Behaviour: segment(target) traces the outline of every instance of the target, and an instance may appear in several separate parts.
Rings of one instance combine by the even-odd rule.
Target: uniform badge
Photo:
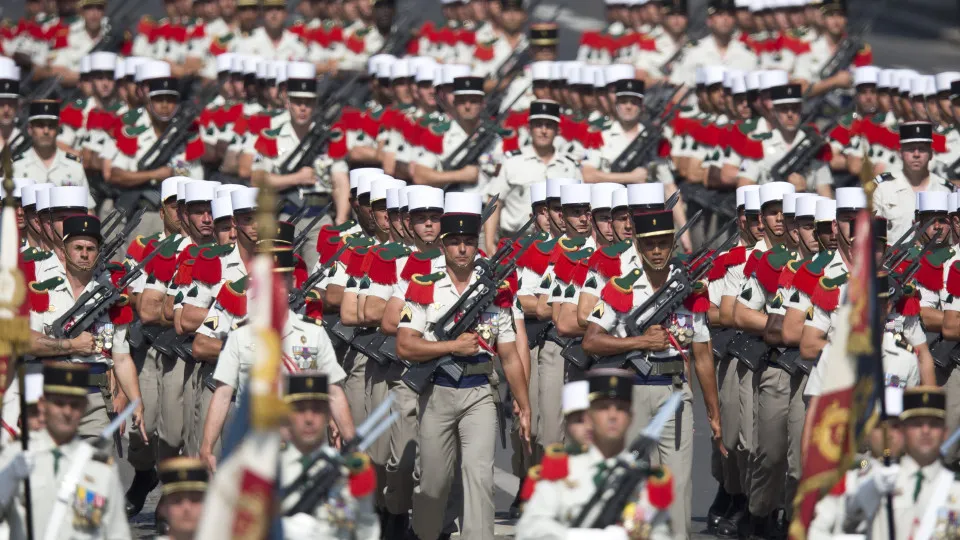
[[[604,302],[601,301],[597,303],[596,307],[592,310],[591,316],[599,319],[603,317],[604,311],[605,311]]]
[[[412,322],[412,312],[408,306],[404,306],[401,312],[400,317],[400,323],[408,323]]]

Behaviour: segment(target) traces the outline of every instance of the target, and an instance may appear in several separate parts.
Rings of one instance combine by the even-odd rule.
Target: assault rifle
[[[680,64],[687,53],[687,49],[691,47],[693,43],[705,37],[709,32],[705,21],[694,28],[687,28],[687,40],[683,44],[679,46],[674,54],[661,65],[660,70],[665,76],[671,76],[674,66]]]
[[[500,285],[516,268],[516,259],[533,244],[533,240],[520,247],[515,256],[511,257],[509,262],[503,263],[514,247],[512,241],[503,245],[489,260],[478,259],[475,263],[476,280],[444,314],[434,324],[433,331],[437,341],[448,341],[456,339],[461,335],[474,330],[481,314],[494,302]],[[410,364],[400,380],[418,394],[422,393],[439,370],[455,381],[459,381],[463,374],[463,368],[451,354],[430,361]],[[527,228],[533,222],[528,220]]]
[[[200,95],[197,100],[191,100],[181,105],[179,110],[161,135],[142,156],[137,163],[138,171],[150,171],[168,165],[184,145],[193,132],[193,125],[205,106],[216,94],[218,90],[217,85],[209,85]]]
[[[773,180],[787,182],[790,175],[796,173],[801,175],[820,152],[824,144],[827,144],[827,134],[838,124],[839,120],[835,118],[822,132],[818,132],[816,128],[811,126],[804,126],[799,129],[804,134],[804,138],[790,149],[771,169]]]
[[[486,114],[482,115],[484,119],[476,130],[452,153],[442,162],[442,170],[447,171],[459,170],[469,165],[477,163],[480,157],[493,143],[498,135],[498,128],[501,123],[510,113],[512,107],[526,92],[524,91],[516,96],[511,103],[500,112],[491,117]]]
[[[52,330],[54,337],[59,339],[76,337],[91,327],[100,316],[107,312],[110,307],[121,299],[122,292],[127,285],[138,277],[147,263],[160,252],[160,247],[171,241],[173,237],[169,237],[162,242],[160,246],[148,255],[129,272],[114,285],[110,278],[109,273],[101,271],[96,274],[95,286],[81,295],[70,309],[69,309],[53,323]]]
[[[689,267],[693,273],[688,276],[682,264],[678,264],[671,277],[647,302],[632,312],[627,319],[635,321],[647,311],[648,303],[650,310],[656,306],[653,301],[664,296],[664,301],[648,319],[642,329],[627,327],[630,336],[641,335],[651,326],[658,324],[679,307],[690,292],[693,284],[700,280],[710,270],[712,263],[719,255],[732,247],[739,236],[735,230],[713,253],[708,254],[709,247],[718,239],[729,233],[731,228],[735,227],[736,221],[730,221],[690,256]],[[582,338],[577,337],[564,342],[561,355],[564,359],[580,369],[585,371],[595,367],[623,367],[628,361],[635,364],[645,359],[646,352],[636,351],[607,358],[599,358],[586,354],[582,347]],[[668,290],[673,286],[677,287],[674,293]]]
[[[657,115],[652,119],[642,122],[642,130],[611,164],[611,172],[618,173],[629,172],[649,162],[656,153],[662,137],[662,130],[672,119],[680,108],[675,106],[670,108],[664,115]],[[688,95],[690,90],[680,86],[675,93],[683,92],[680,102]]]
[[[859,26],[855,32],[848,33],[837,47],[835,53],[824,65],[819,72],[820,80],[824,80],[834,76],[842,70],[848,69],[859,52],[865,46],[865,37],[870,31],[877,17],[885,11],[885,7],[889,4],[891,0],[885,0],[880,6],[871,6],[870,18]]]
[[[916,222],[892,245],[887,250],[883,260],[880,266],[889,272],[895,269],[910,255],[910,249],[904,249],[905,245],[912,244],[916,239],[916,234],[920,231],[926,230],[935,220],[932,218],[922,224],[922,229],[920,222]]]
[[[146,208],[141,206],[136,212],[126,223],[120,233],[107,240],[102,246],[99,254],[94,266],[95,273],[99,273],[104,269],[106,265],[125,243],[127,239],[133,231],[139,224],[140,220],[145,212]],[[118,219],[111,228],[112,230],[119,223]]]
[[[288,302],[292,311],[299,313],[304,307],[306,300],[306,296],[325,275],[327,271],[335,264],[350,245],[348,242],[344,242],[330,259],[322,265],[306,279],[299,289],[293,289],[288,296]]]
[[[121,222],[123,217],[125,216],[125,211],[121,208],[118,207],[113,210],[103,221],[101,225],[101,236],[104,238],[111,237]]]
[[[607,468],[600,480],[598,488],[582,508],[570,527],[578,528],[602,529],[621,521],[624,507],[636,498],[637,489],[652,473],[649,456],[657,447],[659,440],[668,420],[682,409],[682,392],[675,392],[668,399],[646,427],[630,445],[628,449],[617,457],[615,464]]]
[[[319,210],[312,220],[308,223],[294,239],[292,246],[295,253],[299,251],[301,247],[305,244],[311,231],[326,215],[333,203],[330,202]]]
[[[304,465],[299,476],[281,492],[281,502],[294,495],[300,496],[297,501],[284,510],[284,516],[292,516],[298,513],[312,514],[318,505],[327,499],[330,491],[344,476],[348,454],[355,452],[365,452],[400,416],[399,412],[390,412],[395,395],[391,392],[387,397],[356,430],[356,436],[343,444],[339,453],[326,446],[322,446],[303,458]],[[324,462],[318,470],[314,470],[317,464]]]

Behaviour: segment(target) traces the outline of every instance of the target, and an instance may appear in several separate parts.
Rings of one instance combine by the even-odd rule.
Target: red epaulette
[[[754,250],[746,261],[743,271],[743,275],[746,277],[749,277],[753,275],[760,260],[763,256],[764,251],[758,250]]]
[[[294,254],[294,269],[293,273],[294,283],[294,287],[301,288],[303,284],[309,276],[309,270],[306,263],[299,254]]]
[[[108,262],[105,267],[106,271],[108,272],[110,281],[114,286],[118,286],[120,281],[124,278],[127,273],[126,267],[122,264],[114,262]]]
[[[135,157],[136,155],[139,143],[138,137],[129,135],[125,127],[121,127],[117,130],[116,139],[116,146],[122,153],[130,157]]]
[[[561,250],[554,265],[554,275],[561,281],[567,284],[573,283],[577,273],[581,272],[580,268],[582,265],[582,272],[584,275],[584,280],[588,268],[586,264],[589,259],[587,258],[582,259],[571,257],[575,254],[579,255],[583,251],[571,252]]]
[[[537,241],[521,255],[517,261],[518,267],[525,268],[530,270],[538,275],[543,275],[549,266],[551,253],[557,240],[555,240]]]
[[[942,135],[937,133],[933,133],[932,150],[937,153],[947,153],[948,151],[946,142],[946,138]]]
[[[522,503],[529,501],[534,492],[536,484],[542,477],[541,473],[542,469],[541,464],[530,468],[527,475],[523,480],[519,496]]]
[[[556,481],[565,479],[569,474],[569,465],[567,452],[562,444],[557,443],[549,446],[545,449],[541,464],[541,479],[549,481]]]
[[[723,253],[715,259],[712,267],[707,275],[707,280],[712,283],[721,279],[726,275],[727,267],[727,257],[728,253]]]
[[[918,289],[910,283],[903,286],[903,293],[897,302],[895,308],[896,312],[906,317],[921,315],[920,314],[921,307]]]
[[[648,478],[647,483],[647,497],[651,505],[658,510],[666,510],[670,507],[674,500],[673,478],[668,468],[664,465],[658,472],[652,473]]]
[[[365,46],[365,42],[364,38],[360,37],[355,33],[351,33],[347,39],[345,43],[346,48],[355,54],[360,54],[364,52]]]
[[[196,262],[196,258],[188,258],[181,261],[177,266],[174,277],[173,284],[179,286],[185,286],[190,285],[193,281],[193,269]]]
[[[406,281],[410,281],[414,275],[427,275],[431,273],[433,260],[444,255],[441,250],[435,248],[424,252],[414,252],[408,257],[400,275],[401,279]]]
[[[925,288],[934,292],[938,292],[942,290],[944,285],[944,273],[943,264],[932,261],[929,258],[931,254],[927,254],[922,257],[917,271],[915,277],[916,282]]]
[[[347,252],[350,253],[349,259],[346,263],[346,272],[348,276],[359,279],[364,276],[364,266],[370,267],[367,261],[374,248],[362,247],[357,247],[355,248],[348,248]]]
[[[621,254],[629,248],[630,242],[626,241],[597,250],[591,256],[589,262],[589,267],[608,280],[622,275],[621,261],[620,258]],[[627,244],[626,249],[619,249],[620,244]]]
[[[353,498],[358,499],[371,495],[377,489],[377,482],[375,470],[368,455],[357,452],[348,457],[346,461],[347,468],[349,472],[348,484],[350,493]]]
[[[150,238],[139,235],[130,244],[127,250],[127,256],[131,258],[138,263],[141,262],[148,253],[148,248],[151,244],[156,245],[158,242],[157,238]]]
[[[873,64],[873,58],[872,49],[869,44],[864,44],[864,45],[854,58],[853,63],[854,66],[859,67],[869,66]]]
[[[184,157],[186,161],[196,161],[202,158],[206,149],[205,144],[201,138],[199,129],[194,129],[192,135],[187,142],[184,151]]]
[[[223,278],[222,269],[222,264],[220,258],[211,250],[203,249],[198,255],[194,263],[192,273],[193,279],[202,283],[213,286],[219,284]]]
[[[305,297],[305,316],[318,320],[322,318],[323,314],[323,304],[322,299],[316,291],[311,290]]]
[[[518,277],[516,271],[513,271],[506,277],[504,281],[499,284],[498,291],[494,301],[496,306],[506,309],[512,308],[515,300],[516,294],[519,289]]]
[[[158,254],[151,259],[147,264],[145,268],[145,273],[162,282],[168,282],[173,279],[177,266],[177,261],[176,244],[170,244]],[[151,253],[152,249],[148,246],[147,254]]]
[[[72,102],[62,109],[60,113],[60,122],[75,129],[80,129],[83,127],[84,119],[84,114],[82,109],[76,106],[75,102]]]
[[[841,474],[837,481],[830,490],[828,495],[837,496],[843,496],[846,492],[846,474]]]
[[[839,301],[841,285],[845,283],[849,277],[847,273],[832,279],[828,279],[825,277],[820,278],[817,288],[811,298],[812,303],[827,312],[832,312],[837,308]]]
[[[495,55],[495,52],[492,41],[491,43],[478,43],[474,51],[474,58],[479,61],[484,62],[488,62],[494,59]]]
[[[948,294],[956,297],[960,297],[960,261],[955,261],[951,264],[947,273],[946,282],[946,289]]]
[[[699,281],[693,284],[691,293],[683,300],[684,307],[692,313],[707,313],[711,304],[709,299],[708,288],[704,283]]]
[[[63,278],[55,277],[39,283],[35,281],[28,284],[28,298],[31,311],[39,313],[44,313],[50,310],[49,290],[58,286],[63,283]]]
[[[327,148],[327,153],[330,158],[335,159],[340,159],[345,158],[349,150],[347,144],[346,131],[340,123],[335,123],[331,128],[331,134]]]
[[[628,313],[632,308],[634,303],[633,286],[636,281],[641,277],[642,273],[639,269],[635,269],[623,276],[614,278],[609,280],[601,291],[601,299],[608,304],[615,310],[620,313]]]
[[[429,275],[414,274],[409,281],[409,284],[404,298],[408,301],[426,306],[433,303],[435,283],[445,276],[445,272],[437,272]]]
[[[259,135],[254,147],[258,153],[265,157],[272,158],[276,158],[279,154],[276,137],[263,132]]]
[[[408,249],[403,246],[398,244],[386,246],[374,251],[370,256],[371,260],[369,269],[366,274],[372,282],[382,285],[393,285],[398,282],[397,259],[410,253]]]
[[[763,288],[770,294],[775,294],[778,288],[780,273],[786,265],[789,260],[789,254],[777,252],[771,250],[766,252],[757,265],[755,276]]]
[[[798,56],[802,54],[810,52],[811,49],[809,43],[803,40],[784,34],[782,42],[785,48],[789,50]]]
[[[128,298],[127,294],[122,294],[120,300],[109,308],[108,315],[112,323],[116,325],[123,325],[133,323],[133,311]]]
[[[245,277],[236,281],[228,281],[224,283],[217,295],[216,302],[227,312],[239,318],[247,316],[247,303],[246,286],[248,278]]]
[[[843,146],[848,146],[850,143],[852,132],[851,128],[846,127],[841,124],[837,124],[828,134],[829,138],[836,141]]]

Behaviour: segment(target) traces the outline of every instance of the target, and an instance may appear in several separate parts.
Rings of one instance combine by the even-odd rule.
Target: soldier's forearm
[[[788,308],[783,319],[781,334],[782,340],[784,345],[794,347],[799,346],[802,336],[806,313],[797,309],[792,308]]]
[[[141,320],[143,324],[163,324],[162,310],[163,294],[152,290],[146,290],[141,294],[141,298],[137,305],[138,309],[138,316]]]
[[[765,313],[752,309],[743,304],[737,302],[734,309],[734,315],[736,326],[742,330],[760,335],[762,335],[766,326],[767,316]]]
[[[330,406],[331,414],[341,434],[342,440],[346,441],[352,439],[356,436],[355,428],[347,400],[343,389],[337,385],[332,385],[329,390],[330,398]]]
[[[203,434],[200,449],[201,453],[211,453],[221,433],[230,404],[234,389],[228,385],[218,383],[208,409],[206,420],[203,427]]]
[[[516,342],[510,343],[498,343],[497,346],[505,376],[510,387],[512,396],[516,401],[521,410],[529,410],[529,382],[520,361]],[[526,346],[525,342],[522,346]]]
[[[944,315],[943,312],[935,308],[929,307],[921,307],[921,319],[926,330],[932,332],[940,332],[942,328]]]
[[[379,326],[384,316],[387,302],[381,298],[375,296],[367,295],[365,299],[362,313],[361,324],[365,326]]]
[[[812,360],[816,358],[827,344],[826,336],[820,329],[810,326],[804,325],[800,345],[800,353],[802,358],[806,360]]]
[[[921,385],[937,385],[935,365],[928,344],[923,343],[915,346],[915,352],[917,356],[920,376],[920,381]]]
[[[705,407],[709,418],[719,420],[720,416],[718,390],[716,378],[716,373],[712,348],[710,342],[703,343],[693,343],[692,348],[694,359],[694,368],[703,393]]]
[[[217,339],[198,333],[194,340],[192,353],[195,359],[210,363],[216,363],[222,348],[223,342]]]
[[[29,354],[40,357],[59,356],[70,354],[72,351],[71,339],[66,339],[54,338],[35,331],[31,330]]]
[[[183,307],[180,311],[180,326],[181,328],[179,333],[184,334],[190,334],[196,332],[206,318],[208,310],[185,303]]]
[[[409,328],[399,328],[397,335],[397,353],[399,357],[407,361],[420,363],[427,362],[452,354],[455,343],[454,341],[428,341],[418,332]]]
[[[113,369],[120,387],[126,397],[131,401],[141,398],[138,377],[135,365],[132,358],[129,354],[114,354],[114,367]]]

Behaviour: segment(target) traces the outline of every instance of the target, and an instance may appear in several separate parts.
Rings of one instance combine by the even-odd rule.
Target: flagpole
[[[880,412],[880,420],[882,424],[883,454],[883,463],[886,468],[892,464],[892,452],[890,446],[886,401],[882,391],[879,398]],[[882,325],[885,318],[885,312],[881,310],[881,302],[875,302],[874,307],[876,313],[874,319],[878,323],[870,330],[873,334],[872,339],[877,358],[881,363],[882,372],[882,326],[876,327]],[[873,230],[875,224],[873,220],[873,193],[877,186],[876,182],[871,180],[864,182],[863,187],[866,197],[867,209],[870,219],[871,244],[874,248],[871,252],[876,254],[876,236]],[[888,534],[890,540],[896,540],[895,519],[893,508],[893,492],[886,494],[886,507]],[[873,279],[876,280],[876,273],[877,269],[875,264],[871,264],[873,271]],[[865,161],[864,166],[870,163]]]
[[[9,311],[9,317],[4,313],[0,318],[0,359],[5,358],[7,363],[0,365],[0,375],[2,382],[1,394],[6,386],[6,378],[12,369],[17,366],[18,353],[29,341],[28,320],[21,311],[25,300],[26,286],[23,275],[19,268],[19,248],[20,244],[14,205],[14,186],[10,145],[6,145],[0,153],[0,165],[3,175],[2,187],[4,194],[2,210],[0,210],[0,272],[6,279],[5,288],[14,287],[5,291],[10,295],[0,298],[0,310]],[[29,448],[29,430],[25,386],[26,369],[22,364],[19,368],[18,380],[20,415],[20,429],[21,449],[25,454]],[[28,540],[34,540],[32,498],[30,478],[28,474],[23,480],[24,485],[25,527]]]

